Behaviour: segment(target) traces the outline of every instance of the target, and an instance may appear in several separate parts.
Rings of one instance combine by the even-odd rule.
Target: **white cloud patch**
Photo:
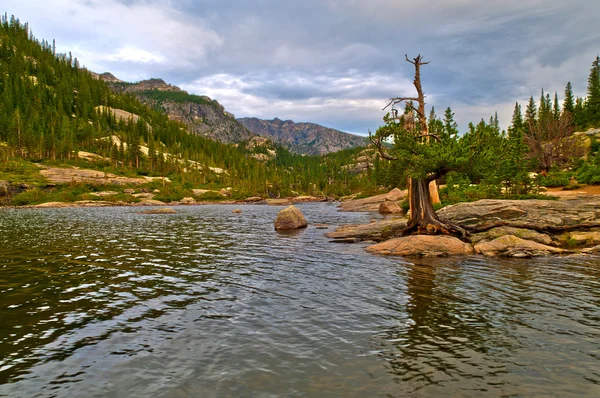
[[[128,79],[139,74],[137,70],[130,70],[132,64],[158,65],[154,73],[166,72],[172,69],[193,68],[207,62],[209,53],[220,48],[223,43],[222,37],[212,29],[208,28],[205,20],[198,16],[189,16],[179,11],[169,2],[152,1],[148,2],[134,2],[128,5],[115,0],[44,0],[26,0],[18,3],[11,11],[25,16],[36,34],[46,38],[57,37],[57,49],[62,52],[72,51],[82,64],[98,72],[102,72],[108,69],[120,78]]]
[[[435,105],[439,116],[448,105],[453,109],[463,132],[470,121],[486,120],[497,111],[503,128],[509,124],[515,100],[524,103],[532,94],[536,100],[542,87],[548,92],[561,94],[567,81],[571,81],[576,95],[584,95],[590,66],[598,51],[599,32],[592,29],[600,12],[600,1],[582,1],[575,5],[559,0],[513,0],[486,2],[479,0],[434,0],[427,2],[403,2],[396,0],[310,0],[296,1],[264,0],[253,2],[238,0],[222,1],[119,0],[18,0],[7,11],[30,23],[36,36],[50,40],[56,37],[59,52],[72,51],[82,64],[97,72],[109,71],[119,78],[130,81],[160,77],[193,93],[213,97],[238,116],[277,117],[299,121],[312,121],[343,130],[360,133],[376,129],[384,113],[381,109],[389,97],[413,94],[412,66],[404,62],[404,54],[413,57],[420,53],[432,63],[421,71],[428,106]]]

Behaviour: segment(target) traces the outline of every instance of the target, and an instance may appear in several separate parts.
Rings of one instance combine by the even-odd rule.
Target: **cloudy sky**
[[[390,97],[414,94],[412,66],[404,61],[405,52],[412,58],[420,52],[431,63],[423,68],[423,83],[429,106],[434,105],[439,116],[447,106],[452,107],[463,131],[469,121],[476,122],[498,111],[502,127],[508,126],[515,100],[525,102],[532,94],[537,100],[541,88],[561,95],[567,82],[571,80],[576,95],[584,95],[591,63],[600,51],[600,0],[431,0],[427,1],[377,0],[0,0],[0,9],[28,23],[37,37],[56,41],[59,52],[71,52],[89,69],[98,72],[109,71],[126,82],[159,77],[192,93],[215,98],[238,117],[250,116],[308,121],[359,134],[376,129],[384,113],[381,109]]]

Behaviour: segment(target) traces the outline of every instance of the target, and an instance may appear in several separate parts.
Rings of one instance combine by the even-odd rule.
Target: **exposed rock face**
[[[290,230],[302,228],[307,227],[307,222],[304,216],[300,210],[296,207],[292,205],[285,209],[281,210],[277,216],[275,223],[275,230]]]
[[[168,84],[161,79],[150,79],[134,84],[113,83],[109,85],[113,91],[133,94],[142,102],[154,107],[158,107],[165,111],[170,119],[179,121],[187,125],[190,132],[208,137],[226,143],[230,143],[248,140],[254,136],[241,124],[235,118],[232,114],[226,111],[223,106],[216,101],[206,96],[192,95],[176,86]]]
[[[187,205],[188,204],[195,204],[196,202],[196,200],[192,197],[184,197],[178,202],[181,204]]]
[[[475,251],[481,254],[494,257],[498,256],[509,257],[519,257],[524,258],[546,256],[553,254],[562,254],[566,252],[565,250],[558,248],[545,245],[532,241],[519,238],[513,235],[506,235],[495,239],[493,241],[481,243],[475,245]]]
[[[324,201],[325,199],[312,196],[299,196],[292,198],[292,200],[295,203],[314,202]]]
[[[381,203],[378,210],[380,214],[403,214],[404,212],[402,208],[395,202],[390,201],[386,201],[382,203]]]
[[[258,135],[270,138],[275,142],[282,145],[291,151],[299,154],[316,155],[339,151],[344,149],[368,145],[368,140],[364,137],[360,137],[316,124],[312,123],[295,123],[290,120],[283,121],[277,118],[270,120],[264,120],[256,118],[242,118],[237,120],[252,132]]]
[[[558,200],[481,200],[469,203],[461,203],[444,207],[437,212],[439,217],[459,224],[471,226],[491,222],[503,220],[554,225],[572,225],[587,222],[600,220],[600,198],[595,197],[586,199],[578,198]]]
[[[393,188],[389,193],[385,195],[384,199],[387,201],[399,201],[403,199],[407,196],[408,192],[407,190],[401,190],[397,188]]]
[[[474,253],[472,246],[454,237],[441,235],[434,236],[430,235],[415,235],[404,237],[391,239],[381,243],[371,246],[366,249],[369,253],[383,255],[387,255],[429,257],[445,257],[453,255],[465,255]]]
[[[151,209],[138,212],[138,214],[173,214],[177,213],[174,209],[170,208],[160,208],[156,209]]]
[[[8,181],[0,180],[0,198],[7,196],[8,196],[10,187],[10,183],[9,185]]]
[[[399,201],[406,197],[408,192],[407,190],[402,191],[396,188],[388,193],[360,199],[354,199],[348,200],[340,204],[339,209],[341,211],[369,211],[378,212],[381,204],[387,201]]]
[[[266,199],[265,201],[267,205],[289,205],[291,204],[290,200],[286,199]]]
[[[513,235],[518,237],[545,245],[553,245],[555,244],[551,236],[531,230],[521,228],[517,228],[505,226],[494,228],[485,232],[472,235],[470,240],[474,243],[478,243],[493,240],[499,237],[507,235]]]
[[[60,184],[76,182],[98,185],[115,184],[115,185],[138,184],[145,184],[156,179],[163,181],[162,177],[148,177],[134,178],[117,176],[111,173],[107,173],[95,170],[72,168],[47,167],[39,171],[41,172],[39,173],[53,183]],[[171,182],[168,178],[164,178],[164,182]]]
[[[333,232],[327,233],[326,236],[336,242],[354,242],[368,240],[379,242],[389,238],[393,236],[395,232],[404,229],[407,225],[407,219],[401,218],[402,219],[386,220],[369,224],[349,225],[345,225],[338,228]]]
[[[600,231],[574,231],[563,234],[559,237],[559,241],[562,245],[567,246],[572,246],[599,245],[600,243]]]

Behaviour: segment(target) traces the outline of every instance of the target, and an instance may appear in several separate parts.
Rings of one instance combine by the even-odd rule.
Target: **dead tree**
[[[577,139],[572,136],[572,117],[569,112],[565,112],[557,118],[551,117],[544,117],[536,123],[530,123],[529,130],[525,135],[524,140],[530,150],[533,157],[538,160],[540,168],[542,172],[547,172],[554,166],[561,167],[569,163],[574,156],[583,154],[578,154],[577,151],[582,149],[577,146]]]
[[[409,220],[406,228],[399,233],[403,236],[414,234],[424,234],[433,235],[437,234],[454,235],[466,239],[467,233],[463,228],[441,220],[437,216],[432,204],[430,189],[430,183],[448,173],[450,169],[442,168],[428,174],[425,178],[409,180]],[[421,66],[429,63],[424,61],[420,54],[411,61],[405,54],[405,59],[415,67],[414,83],[417,93],[417,97],[397,97],[391,98],[389,103],[383,109],[403,103],[410,112],[416,114],[421,134],[415,134],[416,139],[419,139],[422,145],[428,145],[431,139],[440,140],[437,136],[428,132],[427,116],[425,110],[425,97],[421,83]],[[383,142],[388,137],[384,134],[376,134],[375,136],[369,135],[370,140],[374,144],[382,158],[393,161],[399,159],[395,156],[391,156],[385,149]],[[409,125],[404,119],[404,126]],[[416,108],[414,104],[419,104]]]

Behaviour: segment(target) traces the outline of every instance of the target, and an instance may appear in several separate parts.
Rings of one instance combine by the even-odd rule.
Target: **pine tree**
[[[557,93],[555,92],[553,104],[553,118],[557,121],[560,116],[560,106],[558,100]]]
[[[451,137],[455,137],[458,133],[458,125],[455,121],[454,118],[454,114],[449,106],[445,111],[444,116],[443,125],[444,123],[444,132],[447,136]]]
[[[571,82],[568,82],[565,88],[563,106],[563,112],[568,112],[572,114],[573,114],[575,106],[575,102],[572,87]]]
[[[577,97],[574,108],[573,116],[575,127],[578,129],[584,129],[587,124],[587,116],[586,107],[582,98],[581,97]]]
[[[588,81],[586,108],[587,120],[588,126],[598,126],[600,123],[600,56],[597,56],[592,65]]]
[[[533,96],[531,96],[526,109],[524,130],[527,134],[530,131],[531,127],[536,125],[537,123],[536,115],[537,113],[535,99],[534,101]]]
[[[516,130],[522,131],[524,127],[524,123],[520,104],[516,101],[512,118],[511,125],[509,128],[509,132]]]

